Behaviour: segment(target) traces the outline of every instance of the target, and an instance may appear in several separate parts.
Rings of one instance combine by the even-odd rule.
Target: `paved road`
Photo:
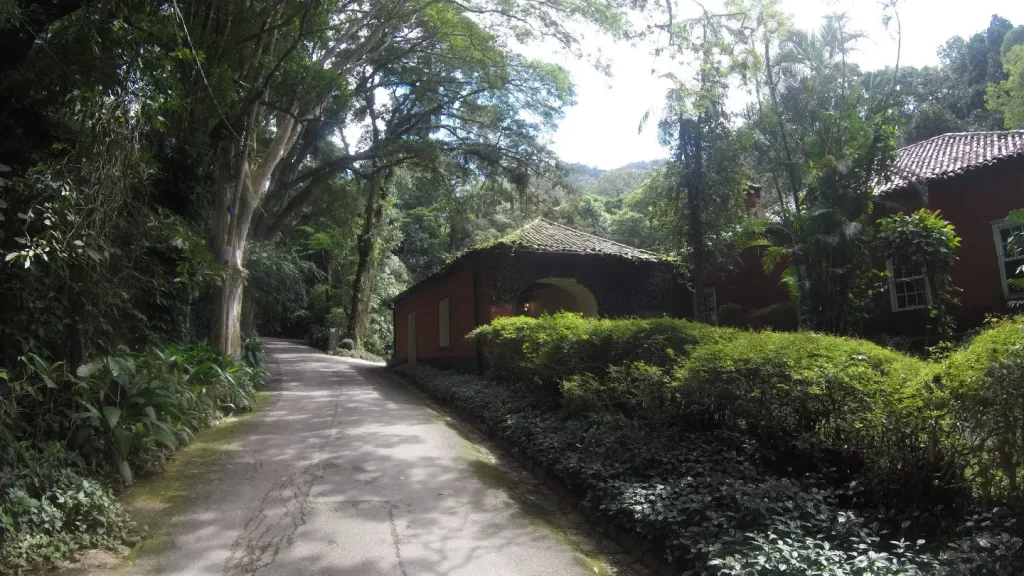
[[[580,575],[588,573],[573,551],[549,531],[531,523],[512,500],[486,486],[472,474],[463,439],[437,419],[418,397],[388,377],[380,367],[328,356],[294,343],[270,340],[266,343],[277,388],[254,430],[228,458],[218,482],[202,489],[191,511],[174,521],[172,546],[161,555],[158,574],[302,574],[419,576],[424,575]]]

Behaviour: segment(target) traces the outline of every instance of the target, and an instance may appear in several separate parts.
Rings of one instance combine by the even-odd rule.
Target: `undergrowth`
[[[188,443],[196,432],[211,425],[226,414],[250,409],[255,393],[268,383],[263,347],[255,337],[245,341],[242,365],[220,357],[208,345],[172,346],[133,352],[123,349],[115,354],[72,369],[28,353],[17,372],[0,374],[0,436],[3,440],[0,482],[0,572],[14,574],[71,557],[81,548],[118,547],[129,535],[128,519],[115,494],[118,487],[133,483],[139,474],[155,473],[176,449]]]
[[[1024,565],[1024,531],[1017,520],[1021,507],[1019,474],[1024,454],[1019,415],[1024,396],[1024,320],[1009,320],[992,327],[943,363],[925,362],[863,341],[808,333],[782,334],[719,329],[678,320],[587,320],[567,314],[538,319],[506,318],[476,330],[491,358],[491,380],[414,366],[397,367],[440,400],[466,412],[553,473],[614,522],[653,545],[674,568],[699,574],[1017,574]]]

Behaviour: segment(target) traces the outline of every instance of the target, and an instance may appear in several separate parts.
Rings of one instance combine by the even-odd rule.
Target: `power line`
[[[244,143],[244,141],[234,130],[231,124],[227,119],[221,108],[202,68],[184,18],[177,4],[176,0],[172,0],[172,4],[177,18],[180,22],[184,32],[192,55],[196,64],[197,68],[218,113],[224,123],[235,138]]]

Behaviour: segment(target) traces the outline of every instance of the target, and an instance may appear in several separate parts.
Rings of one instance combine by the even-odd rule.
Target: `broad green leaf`
[[[121,414],[121,408],[114,406],[102,406],[102,412],[105,420],[110,428],[111,429],[115,429],[120,418]]]

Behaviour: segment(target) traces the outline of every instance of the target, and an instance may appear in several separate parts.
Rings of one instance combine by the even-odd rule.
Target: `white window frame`
[[[930,286],[927,277],[925,268],[922,266],[920,275],[905,277],[897,279],[894,274],[895,268],[891,257],[886,263],[889,275],[889,289],[891,308],[893,312],[898,312],[915,310],[927,308],[932,303],[932,295],[930,291]],[[912,306],[899,307],[896,290],[896,285],[897,281],[911,281],[921,279],[924,281],[925,295],[925,304]]]
[[[451,343],[451,334],[450,325],[451,316],[450,297],[446,296],[438,301],[438,340],[439,348],[445,349],[450,347]]]
[[[999,269],[1003,295],[1006,300],[1024,297],[1024,291],[1010,292],[1009,279],[1006,273],[1006,266],[1007,262],[1017,262],[1019,266],[1024,266],[1024,254],[1007,259],[1001,236],[1002,231],[1016,227],[1024,229],[1024,224],[1013,222],[1005,218],[991,222]]]

